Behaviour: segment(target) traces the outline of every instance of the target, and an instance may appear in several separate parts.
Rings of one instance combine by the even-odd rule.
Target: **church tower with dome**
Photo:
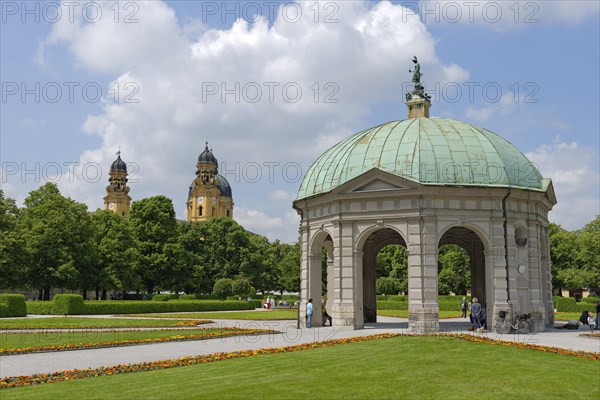
[[[206,221],[211,218],[225,216],[233,219],[233,202],[231,186],[227,180],[223,176],[218,173],[218,161],[208,146],[207,141],[204,151],[199,155],[196,167],[196,177],[189,188],[187,204],[187,220],[190,222],[197,222]]]
[[[129,195],[130,188],[127,186],[128,176],[126,163],[120,158],[120,150],[117,154],[117,159],[112,163],[109,174],[109,184],[106,188],[107,195],[104,198],[104,209],[112,211],[114,213],[123,217],[128,217],[132,198]]]

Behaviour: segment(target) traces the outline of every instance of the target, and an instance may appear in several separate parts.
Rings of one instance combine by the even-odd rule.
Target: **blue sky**
[[[63,193],[95,209],[102,206],[108,169],[119,148],[133,175],[130,183],[133,200],[163,193],[173,199],[178,218],[184,219],[187,189],[194,177],[196,159],[207,139],[233,188],[236,220],[250,230],[289,242],[296,240],[298,219],[290,205],[300,184],[301,175],[321,153],[351,133],[388,121],[406,118],[404,99],[413,54],[420,58],[424,84],[434,98],[431,115],[454,118],[482,126],[508,139],[538,165],[543,175],[553,179],[559,202],[549,219],[573,230],[581,227],[599,213],[599,124],[600,62],[599,3],[595,1],[497,2],[492,1],[364,2],[301,2],[297,3],[168,1],[125,2],[26,2],[3,1],[0,58],[2,89],[0,132],[1,185],[7,195],[21,202],[31,191],[47,181],[57,182]]]

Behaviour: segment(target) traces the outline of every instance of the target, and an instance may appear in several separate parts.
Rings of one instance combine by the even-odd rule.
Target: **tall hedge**
[[[58,294],[53,297],[52,314],[57,315],[73,315],[86,314],[82,295],[72,294]]]
[[[27,315],[27,311],[25,299],[24,295],[16,294],[0,294],[0,318],[5,317],[21,317]]]

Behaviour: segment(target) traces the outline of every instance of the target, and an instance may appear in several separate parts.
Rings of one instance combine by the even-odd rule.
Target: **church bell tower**
[[[208,146],[208,141],[204,150],[199,156],[196,168],[196,177],[189,188],[187,205],[187,220],[191,222],[197,222],[206,221],[211,218],[225,216],[233,219],[233,203],[231,187],[226,179],[222,175],[218,174],[218,161]]]
[[[129,194],[130,188],[126,185],[128,180],[127,177],[128,176],[126,163],[120,158],[120,150],[117,154],[117,159],[112,163],[109,174],[109,184],[106,188],[107,193],[104,199],[104,209],[110,211],[123,217],[128,217],[131,201],[132,200]]]

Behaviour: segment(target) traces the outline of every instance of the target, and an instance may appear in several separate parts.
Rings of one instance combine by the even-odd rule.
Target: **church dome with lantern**
[[[218,173],[218,162],[207,142],[204,150],[200,153],[196,167],[196,177],[193,181],[188,190],[187,210],[187,220],[191,222],[198,222],[205,221],[211,218],[225,216],[233,219],[233,202],[231,186],[225,177]]]

